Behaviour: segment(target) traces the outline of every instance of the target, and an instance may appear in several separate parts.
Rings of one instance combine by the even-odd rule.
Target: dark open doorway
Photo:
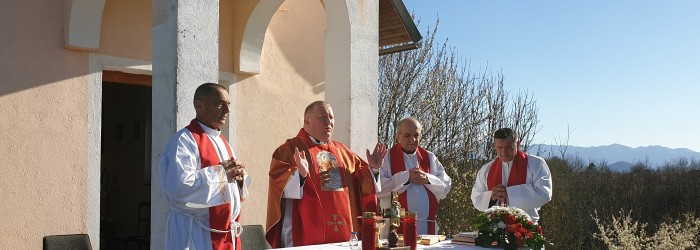
[[[101,182],[100,212],[101,232],[100,249],[149,249],[150,229],[150,158],[151,136],[151,77],[147,75],[136,75],[104,70],[102,89]]]

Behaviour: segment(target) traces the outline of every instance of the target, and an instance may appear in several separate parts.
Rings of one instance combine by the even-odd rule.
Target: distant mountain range
[[[680,159],[681,158],[700,160],[700,153],[684,148],[674,149],[661,146],[650,146],[634,148],[618,144],[611,144],[613,145],[589,147],[566,146],[565,153],[566,157],[572,157],[577,156],[585,162],[593,163],[598,165],[604,161],[612,170],[623,171],[627,171],[635,163],[639,162],[644,163],[653,168],[661,167],[665,163]],[[528,149],[528,153],[539,155],[543,157],[556,156],[561,156],[563,148],[553,145],[539,144],[535,144]]]

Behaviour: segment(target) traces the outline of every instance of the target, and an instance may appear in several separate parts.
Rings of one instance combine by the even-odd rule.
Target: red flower
[[[529,231],[525,234],[528,239],[530,239],[534,238],[534,234],[531,232]]]
[[[521,248],[524,247],[525,242],[522,234],[518,233],[515,233],[516,243],[517,246]]]
[[[531,221],[527,221],[527,224],[531,226],[532,224],[533,226],[533,222]]]
[[[512,233],[517,233],[521,231],[522,227],[522,225],[520,224],[512,224],[507,226],[506,227],[506,231]]]
[[[516,223],[516,219],[514,215],[510,214],[508,214],[502,218],[502,221],[508,225]]]
[[[537,226],[537,231],[540,235],[544,234],[542,232],[542,227],[541,226]]]

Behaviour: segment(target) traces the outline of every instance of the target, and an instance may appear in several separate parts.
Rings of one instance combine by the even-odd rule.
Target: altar
[[[446,240],[432,245],[424,245],[418,244],[416,249],[421,249],[440,250],[444,249],[455,250],[466,250],[485,249],[479,246],[471,246],[456,244],[452,244],[450,240]],[[330,243],[326,244],[303,246],[297,247],[283,248],[279,249],[302,250],[350,250],[348,242],[342,242],[340,243]],[[361,247],[361,241],[360,244]]]

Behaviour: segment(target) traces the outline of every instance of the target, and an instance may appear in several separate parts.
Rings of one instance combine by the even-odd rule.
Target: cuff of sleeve
[[[507,192],[508,196],[508,205],[511,206],[522,208],[524,203],[522,199],[522,196],[521,185],[516,185],[514,186],[506,187]]]
[[[400,187],[401,186],[410,184],[409,181],[409,175],[408,171],[403,171],[394,175],[393,178],[395,178],[395,183],[394,183],[396,187]]]
[[[441,181],[437,176],[430,174],[425,175],[427,176],[429,182],[428,185],[435,185],[441,183]]]

